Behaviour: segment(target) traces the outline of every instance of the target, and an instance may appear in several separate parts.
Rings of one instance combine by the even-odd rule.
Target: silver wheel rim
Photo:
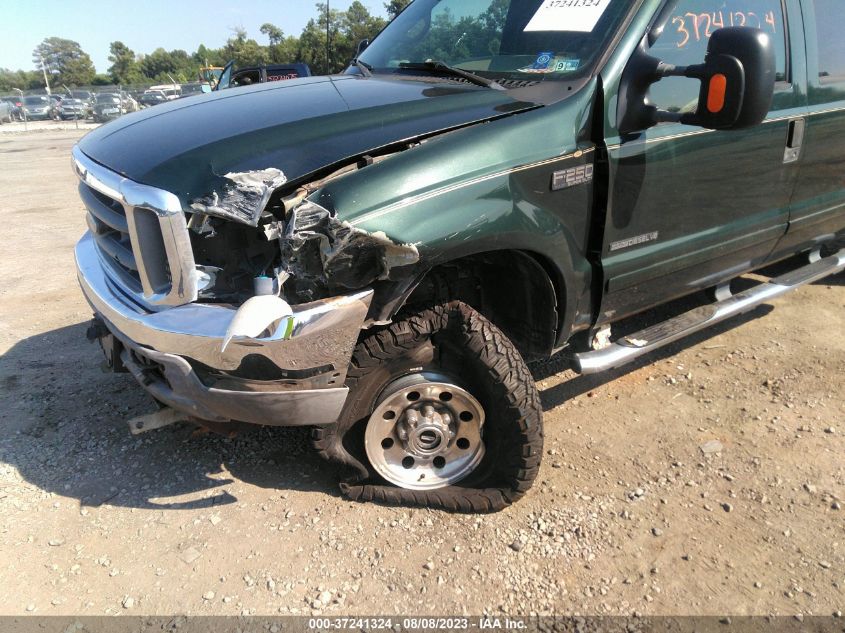
[[[474,471],[484,457],[485,450],[482,434],[485,416],[482,406],[472,395],[446,377],[436,374],[427,373],[408,376],[396,381],[387,387],[367,424],[365,435],[365,447],[368,458],[374,469],[387,481],[402,488],[414,490],[430,490],[442,488],[458,482]]]

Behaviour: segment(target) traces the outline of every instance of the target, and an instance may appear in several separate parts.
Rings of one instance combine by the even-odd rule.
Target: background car
[[[0,100],[9,103],[11,107],[11,113],[14,120],[23,121],[24,117],[23,112],[23,106],[22,97],[16,96],[2,96]]]
[[[12,104],[6,101],[0,100],[0,124],[5,123],[11,123],[13,119],[13,109]]]
[[[69,96],[63,99],[59,113],[61,120],[82,119],[88,118],[89,105],[87,101]]]
[[[184,98],[194,96],[211,92],[211,88],[209,84],[200,82],[182,84],[181,89],[181,94],[180,98]]]
[[[121,91],[120,94],[121,103],[123,108],[124,113],[137,112],[140,108],[138,103],[133,96],[129,93],[125,91]]]
[[[30,120],[47,120],[51,117],[52,101],[45,95],[32,95],[24,97],[23,102],[23,108],[26,118]]]
[[[140,97],[140,105],[143,107],[150,107],[167,102],[167,98],[163,91],[153,90],[148,90]]]
[[[282,81],[312,76],[310,68],[307,64],[301,63],[266,65],[239,69],[235,71],[230,71],[230,64],[224,71],[217,89],[230,88],[269,82]]]
[[[60,118],[61,105],[62,101],[62,96],[58,94],[52,94],[48,96],[51,102],[50,118],[56,120]]]
[[[167,101],[170,101],[179,99],[182,93],[182,87],[178,84],[167,84],[165,85],[161,85],[151,86],[149,90],[152,91],[157,91],[163,93]]]
[[[103,122],[118,118],[125,112],[121,97],[119,93],[100,93],[94,98],[93,115],[94,122]]]

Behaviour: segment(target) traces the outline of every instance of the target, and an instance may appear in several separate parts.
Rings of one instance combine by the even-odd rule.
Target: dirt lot
[[[597,380],[560,372],[560,360],[535,368],[546,411],[546,457],[536,489],[514,508],[492,516],[467,516],[348,503],[337,495],[332,472],[310,451],[304,431],[260,429],[230,441],[177,426],[134,439],[124,421],[153,407],[129,376],[101,373],[99,351],[84,339],[89,310],[76,285],[71,251],[85,224],[68,159],[78,131],[46,132],[0,136],[0,180],[5,247],[0,254],[0,530],[2,614],[461,614],[831,614],[845,609],[845,397],[841,384],[845,362],[845,292],[842,275],[804,289],[719,330],[687,341],[644,363]]]
[[[45,121],[35,121],[4,123],[0,126],[0,133],[9,133],[16,134],[34,132],[79,130],[85,132],[94,129],[100,125],[89,120],[76,121],[78,120],[60,121],[49,120]]]

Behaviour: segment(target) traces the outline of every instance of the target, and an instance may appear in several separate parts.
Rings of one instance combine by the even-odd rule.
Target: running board
[[[601,350],[573,355],[572,360],[575,371],[582,374],[595,374],[622,366],[638,358],[678,340],[738,315],[748,312],[760,305],[798,288],[845,270],[845,248],[837,253],[745,291],[709,305],[703,306],[623,338]]]

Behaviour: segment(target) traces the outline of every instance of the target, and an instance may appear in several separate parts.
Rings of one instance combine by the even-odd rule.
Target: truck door
[[[609,196],[602,255],[605,285],[599,322],[607,322],[702,288],[710,287],[765,262],[788,227],[790,201],[798,172],[798,163],[784,160],[790,122],[804,116],[805,92],[796,77],[803,77],[803,58],[790,55],[786,44],[791,38],[782,0],[680,0],[650,53],[666,62],[683,66],[701,63],[705,58],[709,37],[716,29],[731,26],[752,26],[764,30],[776,41],[778,82],[772,110],[763,125],[744,131],[717,132],[671,123],[662,124],[643,133],[622,138],[612,128],[606,136],[609,173]],[[679,77],[654,84],[649,99],[663,110],[688,112],[696,107],[700,83]],[[615,121],[615,110],[607,119]]]
[[[809,93],[808,122],[802,145],[801,170],[793,201],[788,235],[784,238],[783,249],[793,251],[799,248],[812,246],[816,242],[845,229],[845,37],[845,6],[841,0],[808,0],[803,3],[808,61]]]

